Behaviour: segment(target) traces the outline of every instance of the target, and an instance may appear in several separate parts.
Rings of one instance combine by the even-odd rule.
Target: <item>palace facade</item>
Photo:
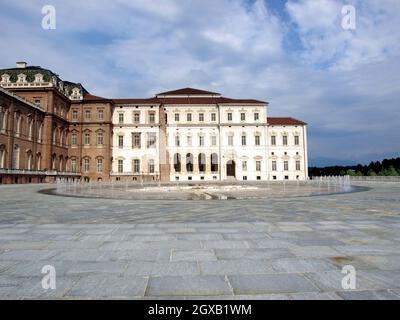
[[[147,99],[109,99],[92,95],[80,84],[62,80],[53,71],[19,62],[16,67],[0,70],[0,183],[50,182],[58,178],[86,181],[200,181],[237,180],[303,180],[308,178],[307,141],[306,123],[289,117],[276,118],[268,116],[268,102],[250,99],[234,99],[223,97],[219,93],[190,88],[164,92]]]

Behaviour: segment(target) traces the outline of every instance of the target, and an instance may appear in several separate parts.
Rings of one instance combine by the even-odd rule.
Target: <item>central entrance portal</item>
[[[231,160],[229,160],[226,165],[227,178],[228,177],[235,177],[235,170],[236,168],[235,161]]]

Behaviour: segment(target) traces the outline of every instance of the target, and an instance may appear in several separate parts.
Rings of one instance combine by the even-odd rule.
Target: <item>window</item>
[[[5,147],[4,145],[0,145],[0,168],[4,168],[5,164]]]
[[[0,110],[0,131],[4,129],[2,128],[5,128],[5,112],[2,110]]]
[[[173,160],[174,166],[175,173],[176,172],[180,172],[181,170],[181,158],[180,154],[174,154]]]
[[[180,145],[180,137],[181,136],[177,135],[175,137],[175,146],[179,147]]]
[[[39,99],[35,99],[34,102],[35,105],[40,108],[41,106],[41,100]]]
[[[76,146],[77,144],[77,134],[75,133],[74,132],[71,136],[71,145]]]
[[[192,121],[192,115],[193,114],[189,113],[187,115],[187,121],[190,122]]]
[[[246,119],[246,114],[245,113],[241,113],[240,115],[241,117],[241,121],[245,121]]]
[[[287,171],[289,170],[288,165],[288,161],[284,161],[284,170]]]
[[[102,121],[104,118],[104,111],[102,110],[98,110],[98,120]]]
[[[84,159],[84,172],[89,172],[90,166],[90,164],[89,159]]]
[[[121,113],[121,111],[118,115],[118,122],[119,124],[123,124],[124,122],[124,113]]]
[[[260,137],[261,136],[257,135],[255,137],[255,144],[256,146],[260,146]]]
[[[289,180],[289,176],[285,176],[284,178],[285,180]]]
[[[147,148],[155,148],[156,146],[156,133],[147,133]]]
[[[73,121],[77,121],[78,119],[78,111],[77,110],[73,110],[72,113],[72,119]]]
[[[204,136],[199,136],[199,146],[204,146]]]
[[[85,133],[84,136],[84,145],[90,145],[90,133]]]
[[[118,160],[118,173],[123,173],[123,160]]]
[[[297,171],[301,170],[300,166],[300,162],[298,159],[296,162],[296,169]]]
[[[180,120],[180,114],[179,113],[175,113],[174,118],[175,116],[175,122],[179,122]]]
[[[187,153],[189,154],[186,154],[186,171],[189,172],[193,172],[193,155],[191,153]]]
[[[271,136],[271,145],[276,145],[276,136]]]
[[[287,136],[283,136],[283,145],[287,145]]]
[[[254,113],[254,121],[258,121],[259,119],[259,113]]]
[[[245,182],[247,180],[247,176],[243,176],[242,180],[243,179]]]
[[[150,124],[154,124],[155,122],[155,112],[150,112],[149,115],[149,122]]]
[[[211,121],[216,121],[216,113],[211,113]]]
[[[202,122],[204,121],[204,113],[199,113],[199,121]]]
[[[91,113],[90,110],[86,110],[85,113],[85,120],[88,121],[89,121],[91,117]]]
[[[124,144],[124,137],[121,135],[119,135],[118,138],[118,146],[119,148],[123,148]]]
[[[232,113],[228,113],[227,116],[228,121],[232,121]]]
[[[136,124],[140,123],[140,112],[134,112],[133,115],[133,122]]]
[[[242,171],[247,171],[247,161],[242,161]]]
[[[261,161],[256,161],[256,171],[261,171]]]
[[[97,145],[99,145],[99,146],[103,145],[104,141],[103,132],[98,132],[97,135]]]
[[[140,172],[140,160],[138,159],[134,159],[133,162],[133,171],[135,174],[139,174]]]
[[[295,145],[299,145],[299,136],[296,135],[294,138]]]
[[[103,159],[97,159],[97,172],[99,173],[103,172]]]
[[[272,161],[272,171],[276,171],[277,169],[277,165],[276,161]]]
[[[216,153],[212,153],[214,154],[211,154],[211,172],[218,172],[218,155]]]
[[[211,138],[211,142],[212,146],[216,146],[217,142],[217,137],[214,135],[212,135]]]
[[[148,163],[148,170],[150,174],[154,174],[155,170],[155,166],[154,161],[153,159],[150,159]]]
[[[132,133],[132,148],[141,148],[141,133]]]
[[[192,146],[192,136],[189,135],[185,138],[188,138],[186,139],[187,141],[187,146]]]
[[[242,146],[246,146],[246,144],[247,140],[246,135],[242,135],[241,138],[241,142]]]
[[[198,156],[198,160],[199,172],[205,172],[206,170],[206,155],[204,153],[200,153]]]
[[[76,159],[71,159],[71,172],[75,172],[73,173],[77,172]]]
[[[233,135],[229,135],[228,138],[228,146],[233,146]]]

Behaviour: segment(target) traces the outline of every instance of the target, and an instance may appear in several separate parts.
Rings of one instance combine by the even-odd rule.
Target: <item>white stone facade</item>
[[[187,88],[160,94],[153,98],[116,100],[113,112],[113,154],[112,175],[118,180],[125,179],[139,179],[173,181],[258,180],[307,180],[307,139],[306,124],[298,120],[290,118],[272,118],[267,116],[268,103],[255,100],[241,100],[225,98],[216,93]],[[140,135],[140,147],[134,141],[136,135]],[[150,135],[153,139],[151,144],[147,143]]]

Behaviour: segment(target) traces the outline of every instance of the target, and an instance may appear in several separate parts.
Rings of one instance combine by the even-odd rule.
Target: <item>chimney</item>
[[[16,62],[16,68],[23,69],[27,67],[27,63],[25,62]]]

